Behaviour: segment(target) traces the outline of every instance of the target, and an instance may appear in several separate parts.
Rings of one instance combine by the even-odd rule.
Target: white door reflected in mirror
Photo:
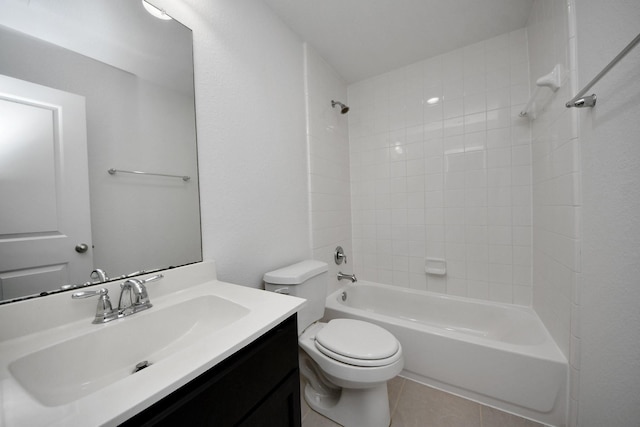
[[[9,201],[0,208],[0,299],[10,299],[50,290],[52,283],[82,282],[87,280],[87,272],[92,270],[93,261],[89,244],[85,253],[74,250],[78,242],[91,242],[86,136],[85,101],[81,96],[5,76],[0,76],[0,200]],[[78,220],[78,212],[86,213],[85,220]]]

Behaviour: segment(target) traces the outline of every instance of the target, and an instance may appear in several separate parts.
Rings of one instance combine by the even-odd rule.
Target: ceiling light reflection
[[[162,9],[160,9],[144,0],[142,0],[142,3],[146,11],[156,18],[164,20],[172,20],[172,18]]]

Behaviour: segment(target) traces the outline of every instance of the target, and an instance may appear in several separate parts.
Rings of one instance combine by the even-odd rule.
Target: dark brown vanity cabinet
[[[248,345],[184,386],[123,423],[124,427],[141,426],[187,426],[192,427],[201,426],[292,427],[301,425],[300,396],[296,314],[286,320]]]

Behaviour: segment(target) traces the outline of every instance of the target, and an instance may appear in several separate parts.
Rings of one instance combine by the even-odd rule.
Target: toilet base
[[[344,388],[328,395],[324,395],[317,392],[307,383],[304,392],[305,399],[309,406],[317,412],[345,427],[390,427],[390,415],[387,388],[386,382],[371,388],[359,389]]]

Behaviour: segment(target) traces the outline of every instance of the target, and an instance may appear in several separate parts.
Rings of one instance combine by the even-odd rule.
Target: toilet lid
[[[335,319],[328,322],[316,335],[316,347],[328,356],[344,362],[362,366],[379,366],[391,363],[394,360],[387,360],[398,353],[399,343],[393,335],[384,329],[368,322],[350,319]]]

